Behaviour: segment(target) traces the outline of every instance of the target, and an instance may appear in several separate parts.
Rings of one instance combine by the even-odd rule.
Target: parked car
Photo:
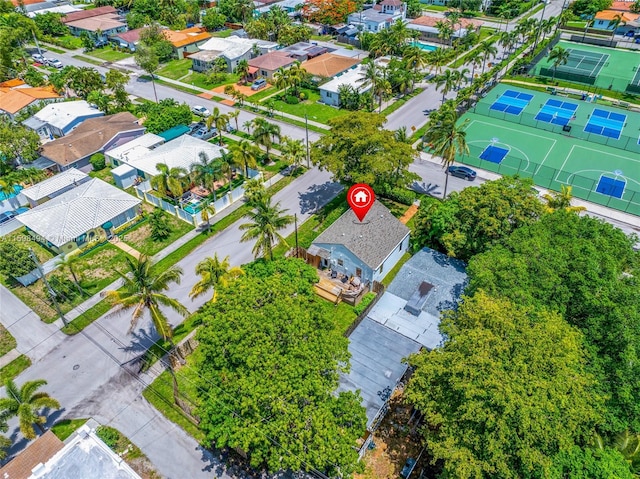
[[[228,122],[225,128],[226,132],[230,133],[234,133],[236,132],[236,128],[229,123]]]
[[[453,176],[465,179],[469,181],[474,181],[477,175],[475,171],[470,168],[463,166],[450,166],[448,169],[448,173]]]
[[[44,57],[42,54],[38,53],[34,53],[30,55],[33,59],[33,60],[39,63],[43,63],[44,61]]]
[[[44,62],[47,66],[50,66],[58,69],[62,69],[63,65],[61,61],[57,59],[50,58],[46,58],[45,57]]]
[[[207,129],[206,126],[205,126],[200,128],[190,135],[192,136],[192,137],[203,140],[207,140],[211,138],[217,134],[217,129],[215,128]]]
[[[205,127],[205,123],[202,121],[198,122],[192,122],[189,127],[189,129],[190,129],[188,134],[191,135],[201,128]]]
[[[267,82],[266,79],[262,78],[255,81],[254,82],[251,86],[251,90],[252,90],[256,91],[266,87],[267,86]]]
[[[192,107],[192,111],[195,115],[203,117],[207,117],[210,116],[210,112],[206,107],[199,105],[197,105]]]
[[[13,217],[17,216],[15,211],[9,211],[7,212],[0,213],[0,224],[5,224],[3,223],[10,221]]]

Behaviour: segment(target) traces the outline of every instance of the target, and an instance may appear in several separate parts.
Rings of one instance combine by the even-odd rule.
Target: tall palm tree
[[[437,37],[446,42],[450,46],[452,45],[452,41],[453,35],[455,31],[451,23],[447,21],[442,20],[436,22],[435,26],[438,31]]]
[[[490,40],[486,40],[483,42],[481,42],[478,48],[481,52],[483,57],[482,68],[481,74],[483,74],[485,70],[486,64],[489,58],[493,58],[497,53],[497,49]]]
[[[291,165],[296,169],[300,166],[300,164],[306,155],[306,149],[302,140],[293,139],[285,136],[281,150],[283,157],[287,163]]]
[[[440,74],[441,69],[444,65],[448,63],[449,57],[445,50],[446,49],[439,48],[433,51],[432,51],[427,54],[428,64],[435,67],[435,73],[436,75]]]
[[[287,68],[279,67],[273,74],[274,85],[275,85],[277,89],[284,89],[285,95],[287,92],[287,90],[291,84],[291,79],[289,69]]]
[[[442,104],[444,104],[446,98],[446,94],[453,90],[459,82],[460,77],[460,73],[456,70],[446,69],[444,73],[434,78],[434,82],[436,85],[436,89],[441,89],[442,93]]]
[[[169,168],[165,163],[157,163],[156,168],[159,173],[151,178],[151,186],[155,189],[162,195],[166,195],[168,194],[176,198],[180,197],[184,191],[183,185],[184,177],[188,174],[186,168],[178,167]]]
[[[210,159],[206,153],[201,151],[198,156],[198,161],[191,164],[190,167],[190,173],[194,182],[205,189],[211,189],[214,196],[214,202],[216,199],[216,194],[215,181],[220,178],[221,166],[218,159]]]
[[[165,294],[173,283],[180,284],[183,272],[179,267],[173,266],[159,273],[152,273],[151,268],[151,262],[149,258],[143,255],[137,261],[126,256],[127,273],[117,271],[124,283],[120,289],[106,291],[105,296],[116,308],[112,314],[116,314],[122,311],[133,310],[129,332],[134,329],[145,311],[148,310],[157,333],[165,340],[171,341],[173,331],[165,314],[162,310],[161,306],[171,309],[183,317],[189,313],[186,307],[175,299],[171,298]]]
[[[237,163],[244,166],[245,177],[249,177],[248,169],[250,168],[254,169],[258,167],[257,160],[261,152],[261,150],[248,140],[244,139],[238,143],[231,145],[230,150],[235,158]]]
[[[549,61],[552,61],[553,73],[552,80],[554,80],[557,72],[557,68],[561,65],[567,64],[570,55],[569,51],[562,47],[556,46],[549,52],[548,57]]]
[[[606,442],[603,437],[596,433],[590,442],[591,447],[601,451],[609,447],[619,451],[629,466],[634,477],[640,477],[640,433],[635,433],[631,432],[627,429],[616,435],[613,439]]]
[[[564,210],[574,212],[586,211],[586,208],[582,206],[571,206],[572,194],[572,186],[568,185],[561,185],[561,191],[543,195],[542,197],[545,201],[547,210],[551,212],[558,210]]]
[[[243,123],[243,126],[246,130],[248,134],[251,134],[251,129],[253,125],[253,122],[250,120],[248,120]]]
[[[471,82],[475,77],[475,71],[476,67],[482,65],[483,59],[483,54],[478,47],[467,55],[467,62],[472,65],[471,76]]]
[[[266,150],[267,160],[269,160],[269,153],[274,141],[279,141],[281,137],[281,131],[279,126],[269,122],[262,118],[256,117],[253,122],[254,126],[253,136],[255,143],[261,146],[264,146]]]
[[[265,197],[261,195],[252,203],[253,209],[244,216],[251,222],[240,225],[239,228],[245,231],[241,238],[242,242],[257,240],[252,250],[254,257],[267,257],[273,260],[273,247],[278,240],[288,247],[285,238],[278,232],[294,222],[294,216],[285,214],[286,210],[280,209],[280,202],[272,206],[270,197]]]
[[[438,118],[434,125],[430,126],[425,134],[425,138],[429,144],[432,152],[441,158],[443,167],[445,170],[445,179],[444,198],[446,198],[449,177],[448,168],[454,163],[456,154],[469,154],[469,149],[466,140],[466,132],[464,128],[469,123],[469,119],[467,119],[459,125],[457,111],[453,108],[443,108]]]
[[[402,59],[406,68],[414,73],[413,78],[412,89],[419,72],[427,66],[428,62],[426,51],[416,46],[409,46],[411,45],[405,47],[402,53]]]
[[[19,421],[19,427],[21,432],[26,439],[34,439],[36,436],[34,426],[39,430],[41,434],[44,433],[44,426],[47,417],[39,414],[44,409],[60,409],[60,403],[45,392],[37,392],[37,390],[48,383],[44,380],[37,380],[25,382],[20,388],[10,379],[5,383],[6,393],[7,397],[0,399],[0,416],[5,419],[12,417],[17,417]]]
[[[382,73],[378,67],[373,61],[368,61],[364,66],[363,73],[361,77],[357,81],[357,83],[361,83],[363,87],[369,87],[375,96],[378,88],[383,79]],[[373,96],[372,94],[370,109],[373,110]]]
[[[80,294],[84,294],[84,291],[80,285],[75,270],[75,266],[77,266],[79,262],[80,258],[79,254],[69,254],[65,254],[56,260],[56,265],[64,269],[67,269],[71,274],[74,282]]]
[[[239,119],[240,112],[239,110],[235,110],[231,112],[230,112],[227,114],[228,118],[229,121],[234,120],[235,122],[236,130],[239,130],[238,117]]]
[[[214,107],[214,108],[210,116],[207,118],[206,123],[207,128],[210,129],[213,125],[217,130],[219,138],[219,145],[222,145],[222,133],[225,129],[229,121],[229,117],[225,114],[220,111],[218,107]]]
[[[231,267],[229,261],[229,256],[227,255],[221,262],[215,252],[213,258],[208,257],[199,262],[196,266],[195,272],[202,278],[194,285],[189,294],[190,298],[195,298],[213,289],[213,295],[211,301],[215,301],[217,288],[219,285],[226,286],[230,279],[235,278],[244,274],[243,270],[239,267]]]
[[[249,65],[247,59],[243,59],[238,62],[234,73],[238,74],[242,81],[246,83],[249,71]]]
[[[216,214],[216,210],[214,206],[209,200],[202,202],[200,211],[201,213],[201,218],[206,224],[206,228],[208,232],[210,228],[210,217]]]
[[[227,174],[228,183],[229,187],[229,193],[231,192],[231,188],[234,170],[239,164],[236,159],[234,155],[229,151],[221,150],[221,154],[219,160],[221,164],[222,172]]]
[[[298,96],[299,92],[299,88],[300,84],[304,82],[310,76],[305,68],[301,66],[301,62],[297,61],[289,67],[289,80],[291,87],[292,85],[294,95]]]

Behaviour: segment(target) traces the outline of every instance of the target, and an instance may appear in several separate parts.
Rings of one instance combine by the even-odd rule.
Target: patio
[[[320,281],[314,285],[315,292],[320,296],[336,304],[343,301],[350,305],[354,305],[358,304],[364,294],[369,291],[369,284],[363,284],[359,278],[354,276],[349,276],[330,270],[318,270]]]

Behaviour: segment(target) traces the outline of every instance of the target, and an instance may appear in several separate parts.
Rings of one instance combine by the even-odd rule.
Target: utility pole
[[[294,214],[294,224],[295,236],[295,240],[296,253],[295,255],[297,259],[299,256],[299,252],[298,237],[297,218],[297,214]]]
[[[305,111],[305,117],[304,115],[305,121],[305,125],[306,145],[307,168],[310,169],[310,153],[309,144],[308,123],[308,118],[306,110]]]
[[[535,40],[533,47],[531,51],[534,52],[537,46],[542,28],[542,26],[544,19],[545,12],[548,0],[543,0],[543,8],[541,16],[537,30]]]
[[[41,265],[37,257],[32,249],[30,247],[29,253],[37,268],[45,285],[51,296],[56,310],[60,318],[63,322],[65,326],[69,323],[67,321],[61,310],[56,298],[57,294],[53,288],[50,285],[45,275]]]

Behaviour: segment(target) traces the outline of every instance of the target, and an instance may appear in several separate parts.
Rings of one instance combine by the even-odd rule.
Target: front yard
[[[306,89],[302,91],[307,95],[307,100],[296,104],[289,104],[284,101],[274,98],[273,97],[275,110],[291,114],[303,118],[307,113],[308,119],[325,124],[332,118],[346,115],[349,111],[335,108],[318,102],[320,98],[319,92]],[[261,106],[266,106],[264,101]]]
[[[235,85],[239,80],[239,75],[232,73],[227,73],[221,81],[215,82],[211,82],[206,74],[198,72],[191,72],[189,75],[181,80],[182,82],[205,89],[211,89],[231,84],[231,85]]]
[[[128,58],[132,56],[131,54],[116,50],[109,46],[108,46],[90,51],[87,54],[101,59],[107,62],[114,62]]]
[[[119,235],[119,239],[140,252],[148,256],[154,255],[175,241],[194,228],[194,226],[172,215],[166,214],[167,219],[171,232],[169,236],[162,240],[154,240],[151,236],[151,227],[148,220],[143,221],[123,234]]]
[[[172,79],[177,80],[187,75],[190,71],[192,61],[188,59],[183,59],[179,60],[175,59],[177,60],[172,60],[166,63],[162,68],[157,71],[157,75]]]

